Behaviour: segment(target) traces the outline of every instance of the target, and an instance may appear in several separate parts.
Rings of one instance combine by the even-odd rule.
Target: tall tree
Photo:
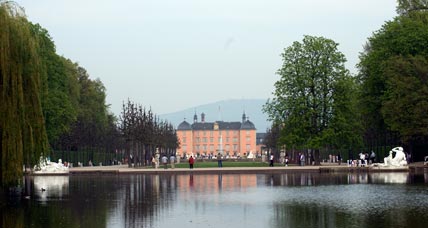
[[[332,120],[336,119],[336,126],[338,126],[338,119],[346,119],[341,123],[345,126],[348,120],[352,122],[352,115],[349,116],[343,115],[343,112],[338,112],[338,104],[345,98],[338,93],[340,85],[342,89],[350,89],[344,84],[338,84],[339,81],[346,81],[351,82],[349,72],[345,69],[344,64],[346,60],[343,54],[337,50],[338,44],[331,40],[321,37],[305,36],[302,42],[295,42],[289,47],[285,49],[282,55],[283,61],[282,68],[276,73],[280,76],[280,80],[275,83],[275,87],[274,98],[265,105],[265,111],[269,114],[270,118],[276,122],[282,123],[282,137],[289,146],[305,147],[315,149],[315,158],[318,163],[318,157],[319,149],[329,144],[328,139],[331,135],[331,132],[342,131],[343,126],[339,129],[331,129]],[[350,136],[350,132],[345,132]],[[346,91],[342,94],[348,94]]]
[[[172,125],[165,121],[159,121],[157,117],[153,114],[151,110],[147,111],[141,105],[137,105],[128,100],[128,102],[123,104],[122,114],[120,117],[120,129],[126,144],[126,153],[129,158],[131,154],[134,159],[135,166],[141,165],[136,161],[140,161],[143,165],[142,161],[149,160],[151,155],[154,155],[155,148],[158,148],[161,153],[170,154],[175,154],[175,151],[178,146],[178,139],[175,131]],[[132,166],[130,162],[128,166]]]
[[[70,130],[71,124],[77,119],[79,93],[78,82],[78,77],[77,66],[70,61],[56,54],[55,46],[47,30],[43,28],[38,24],[30,24],[31,30],[38,42],[38,55],[40,58],[41,65],[42,89],[41,94],[42,106],[46,124],[46,129],[49,141],[53,145],[61,135],[66,133]]]
[[[415,145],[424,145],[427,149],[426,139],[428,135],[427,131],[420,128],[428,129],[428,125],[420,126],[425,123],[424,118],[419,122],[413,119],[419,116],[418,112],[428,109],[424,100],[426,82],[424,74],[425,70],[423,65],[428,57],[428,12],[419,9],[397,17],[392,21],[388,22],[370,38],[361,56],[359,65],[361,86],[361,109],[365,117],[364,121],[366,138],[380,139],[385,144],[394,144],[403,143],[409,153]],[[397,111],[397,106],[405,109]],[[410,122],[404,124],[405,119]],[[418,156],[422,156],[422,149]],[[405,96],[399,93],[409,94]]]
[[[426,0],[397,0],[398,4],[397,8],[397,12],[402,15],[405,14],[407,14],[413,11],[424,11],[428,10],[428,1]]]
[[[0,2],[0,9],[0,105],[1,117],[0,121],[1,153],[1,184],[5,186],[10,185],[17,185],[19,180],[22,176],[23,172],[22,168],[23,164],[30,165],[34,165],[40,156],[48,151],[48,147],[40,96],[42,84],[40,72],[40,64],[38,54],[38,47],[36,39],[31,32],[29,24],[19,7],[16,4],[8,2]]]
[[[381,111],[385,121],[391,129],[400,133],[402,141],[407,144],[417,141],[422,141],[426,142],[428,138],[428,57],[419,56],[408,56],[410,57],[397,56],[387,61],[385,72],[388,76],[386,80],[386,90],[383,99]]]

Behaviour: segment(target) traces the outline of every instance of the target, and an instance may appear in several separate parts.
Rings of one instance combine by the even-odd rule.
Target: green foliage
[[[388,22],[370,38],[364,52],[360,57],[359,69],[360,67],[361,96],[360,100],[365,130],[366,140],[378,138],[386,142],[390,139],[395,137],[395,131],[399,133],[398,141],[411,145],[412,141],[423,141],[428,127],[423,116],[418,124],[417,119],[422,116],[418,113],[427,109],[425,100],[426,96],[425,90],[426,82],[421,75],[425,72],[423,65],[428,55],[428,12],[419,9],[397,17],[392,21]]]
[[[41,65],[37,56],[38,47],[36,39],[32,33],[28,22],[12,2],[0,3],[0,92],[1,96],[0,103],[1,118],[0,122],[1,150],[1,184],[5,186],[18,184],[18,180],[22,177],[23,169],[23,164],[32,165],[36,162],[41,155],[46,153],[48,148],[47,140],[40,98],[40,94],[42,83],[40,72]]]
[[[386,90],[382,100],[383,100],[381,111],[385,121],[392,130],[399,132],[402,137],[402,141],[406,143],[413,140],[422,141],[428,137],[428,61],[428,57],[419,56],[408,56],[410,57],[397,56],[388,60],[385,65],[387,65],[385,72],[388,76],[386,79]]]
[[[355,102],[345,103],[356,100],[351,96],[356,84],[344,66],[346,59],[337,49],[338,44],[331,40],[321,37],[305,36],[302,43],[294,42],[292,46],[285,49],[283,55],[283,66],[278,72],[281,78],[275,84],[274,98],[265,105],[264,110],[274,122],[281,123],[282,129],[281,138],[290,146],[304,147],[318,149],[326,145],[340,147],[350,146],[354,142],[358,141],[355,135],[355,128],[357,124],[355,116],[357,113],[354,107]]]
[[[18,5],[11,2],[0,2],[0,9],[0,109],[1,113],[0,128],[1,158],[1,185],[17,185],[23,173],[23,164],[30,168],[35,165],[40,156],[46,156],[50,153],[48,139],[52,150],[88,150],[93,152],[86,155],[92,159],[94,155],[108,151],[114,154],[120,145],[120,135],[116,126],[116,120],[114,116],[108,113],[108,107],[105,103],[106,94],[104,85],[98,80],[91,80],[85,69],[56,54],[55,46],[47,30],[38,25],[28,22]],[[102,162],[110,156],[94,156]]]
[[[426,0],[398,0],[397,13],[401,14],[401,15],[410,13],[414,11],[426,11],[428,8],[428,1]]]
[[[362,128],[360,120],[360,113],[358,109],[358,86],[354,77],[344,77],[335,82],[334,88],[335,88],[333,95],[333,112],[330,126],[327,131],[324,132],[323,138],[331,147],[346,150],[350,148],[359,148],[362,144]]]
[[[38,24],[30,24],[31,30],[34,35],[37,39],[39,48],[38,51],[38,55],[41,62],[41,66],[40,72],[42,79],[42,104],[46,125],[46,129],[49,140],[52,143],[56,141],[62,134],[67,133],[70,129],[70,125],[77,119],[77,111],[78,105],[77,100],[79,96],[78,92],[76,88],[78,83],[76,66],[69,61],[61,57],[56,54],[55,46],[47,30],[43,28]]]

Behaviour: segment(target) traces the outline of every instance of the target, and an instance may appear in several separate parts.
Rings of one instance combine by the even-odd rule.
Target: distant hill
[[[267,119],[267,115],[262,110],[263,105],[266,103],[267,99],[234,99],[232,100],[226,100],[208,104],[193,107],[177,112],[159,115],[161,119],[167,120],[173,124],[175,128],[185,119],[188,123],[193,123],[193,117],[196,111],[199,121],[201,121],[201,112],[205,113],[205,122],[213,122],[217,120],[221,120],[226,122],[241,121],[243,112],[244,112],[251,122],[253,122],[258,132],[266,132],[266,129],[270,127],[270,123]]]

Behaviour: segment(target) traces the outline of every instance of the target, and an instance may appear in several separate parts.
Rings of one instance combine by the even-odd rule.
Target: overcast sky
[[[128,99],[147,107],[151,107],[156,114],[170,113],[195,106],[228,99],[269,98],[274,90],[273,83],[279,79],[276,73],[282,62],[280,55],[294,41],[301,41],[304,35],[323,36],[339,43],[339,50],[344,53],[348,61],[346,65],[351,72],[356,73],[355,65],[358,61],[358,56],[368,38],[386,22],[395,16],[396,0],[206,0],[61,0],[16,0],[24,9],[30,21],[37,23],[48,30],[56,45],[58,54],[70,59],[86,69],[93,79],[100,78],[107,90],[107,103],[111,104],[111,110],[118,116],[123,101]]]

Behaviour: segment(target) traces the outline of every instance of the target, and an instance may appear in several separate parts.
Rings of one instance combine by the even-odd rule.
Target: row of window
[[[212,153],[214,150],[214,145],[209,145],[203,144],[205,145],[195,145],[194,149],[196,152],[203,151],[208,151],[208,148]],[[226,144],[223,149],[226,151],[230,151],[232,145]],[[183,152],[187,152],[187,145],[182,145],[181,148]],[[236,151],[238,150],[238,146],[237,144],[233,144],[232,146],[234,151]],[[250,151],[251,150],[251,146],[250,144],[246,144],[246,151]],[[220,150],[220,146],[219,146],[215,149]]]
[[[214,135],[214,131],[210,130],[212,131],[194,131],[194,135],[198,137],[199,136],[207,136],[208,133],[206,132],[209,132],[209,136],[213,137]],[[220,135],[230,136],[231,135],[229,130],[224,130],[226,131],[222,131],[221,130]],[[239,135],[239,131],[231,131],[233,136],[235,136]],[[251,133],[251,131],[247,130],[246,133],[246,135],[250,135]]]
[[[211,136],[214,136],[214,132],[212,129],[211,131],[194,131],[194,134],[197,136],[207,136],[207,132],[209,132],[210,137]],[[230,131],[228,130],[224,131],[222,131],[219,133],[227,136],[231,135],[230,134]],[[239,131],[232,131],[233,136],[234,135],[238,135]],[[249,130],[248,133],[249,135]]]
[[[208,138],[207,137],[199,138],[201,137],[196,137],[195,139],[195,143],[206,143],[208,142]],[[237,143],[239,141],[237,137],[234,137],[232,140],[233,143]],[[214,141],[214,137],[210,137],[209,140],[210,143],[213,143]],[[217,142],[220,143],[222,142],[222,138],[220,136],[218,139],[217,137]],[[228,143],[230,142],[230,138],[228,137],[226,137],[225,140],[226,143]],[[246,142],[250,142],[251,141],[251,137],[246,137]],[[183,137],[181,141],[183,142],[181,143],[186,143],[186,137]]]

